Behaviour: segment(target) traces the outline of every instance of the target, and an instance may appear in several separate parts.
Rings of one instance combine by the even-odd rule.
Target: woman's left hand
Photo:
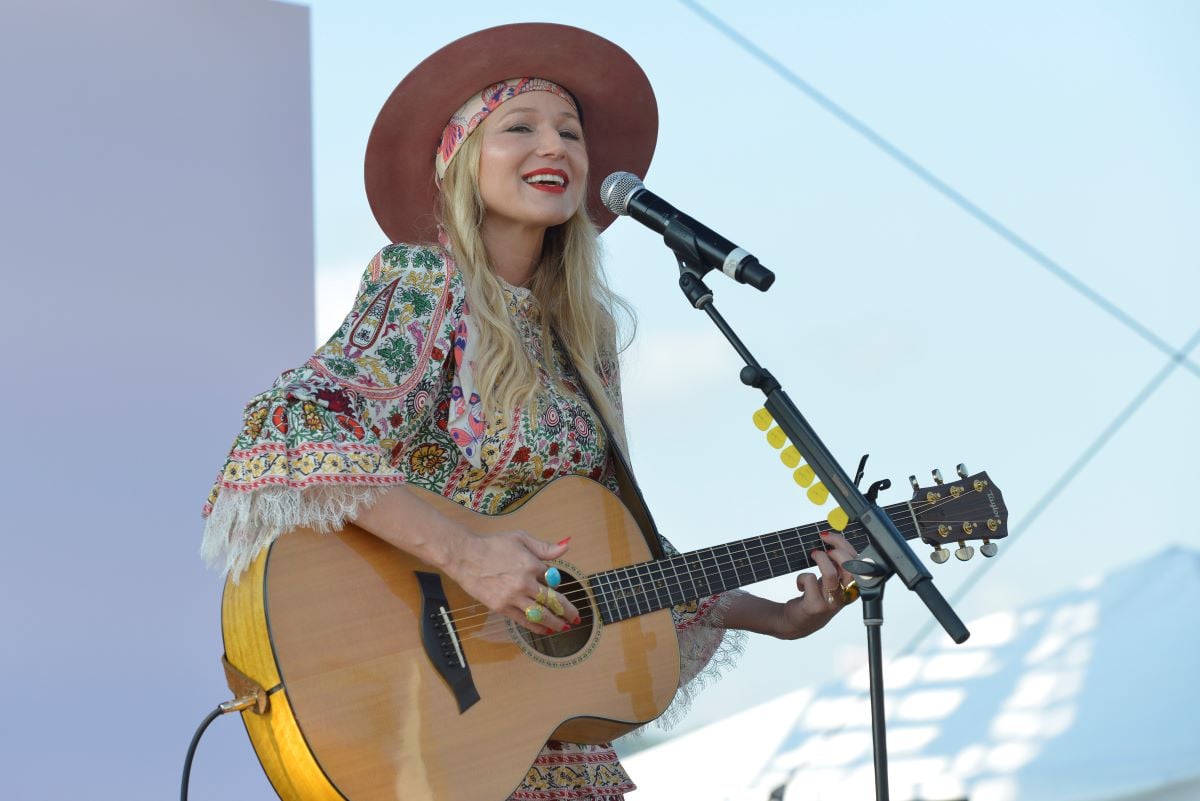
[[[812,560],[819,569],[819,576],[809,573],[802,573],[797,576],[797,587],[801,594],[782,605],[779,611],[780,619],[774,635],[782,639],[794,639],[807,636],[823,627],[839,611],[847,604],[844,589],[855,577],[843,569],[842,563],[856,557],[856,550],[839,534],[830,532],[821,534],[824,547],[811,551]]]

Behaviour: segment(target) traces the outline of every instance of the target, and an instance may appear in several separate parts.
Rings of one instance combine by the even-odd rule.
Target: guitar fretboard
[[[825,549],[820,533],[830,530],[828,524],[814,523],[669,557],[593,574],[587,578],[597,601],[603,622],[611,623],[703,598],[735,588],[814,567],[811,551]],[[919,536],[912,522],[909,503],[899,503],[884,508],[908,540]],[[857,552],[866,547],[868,540],[863,526],[857,520],[841,532]]]

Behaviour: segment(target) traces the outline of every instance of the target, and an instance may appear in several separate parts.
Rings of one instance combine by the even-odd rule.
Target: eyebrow
[[[523,106],[519,106],[508,109],[504,109],[501,115],[502,119],[517,113],[539,113],[538,109],[531,107]],[[580,121],[579,115],[572,111],[563,111],[556,115],[559,119],[566,118],[572,119],[576,121]]]

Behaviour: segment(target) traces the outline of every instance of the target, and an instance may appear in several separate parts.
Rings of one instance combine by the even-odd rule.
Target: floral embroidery
[[[447,454],[444,449],[432,443],[428,443],[420,446],[414,450],[409,458],[411,468],[416,473],[427,476],[435,473],[447,460]]]

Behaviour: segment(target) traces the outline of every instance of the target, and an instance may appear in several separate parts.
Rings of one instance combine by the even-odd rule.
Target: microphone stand
[[[969,636],[968,630],[932,582],[932,576],[907,543],[887,514],[858,490],[769,371],[762,367],[714,306],[712,290],[702,280],[707,272],[694,236],[686,224],[674,219],[663,231],[664,242],[675,252],[680,272],[679,285],[691,306],[705,312],[745,362],[739,376],[743,384],[759,389],[767,398],[764,406],[849,517],[862,523],[870,543],[855,560],[847,560],[843,567],[857,576],[867,636],[876,788],[877,801],[889,800],[881,646],[882,598],[886,579],[897,574],[908,589],[914,591],[954,642],[963,643]]]

